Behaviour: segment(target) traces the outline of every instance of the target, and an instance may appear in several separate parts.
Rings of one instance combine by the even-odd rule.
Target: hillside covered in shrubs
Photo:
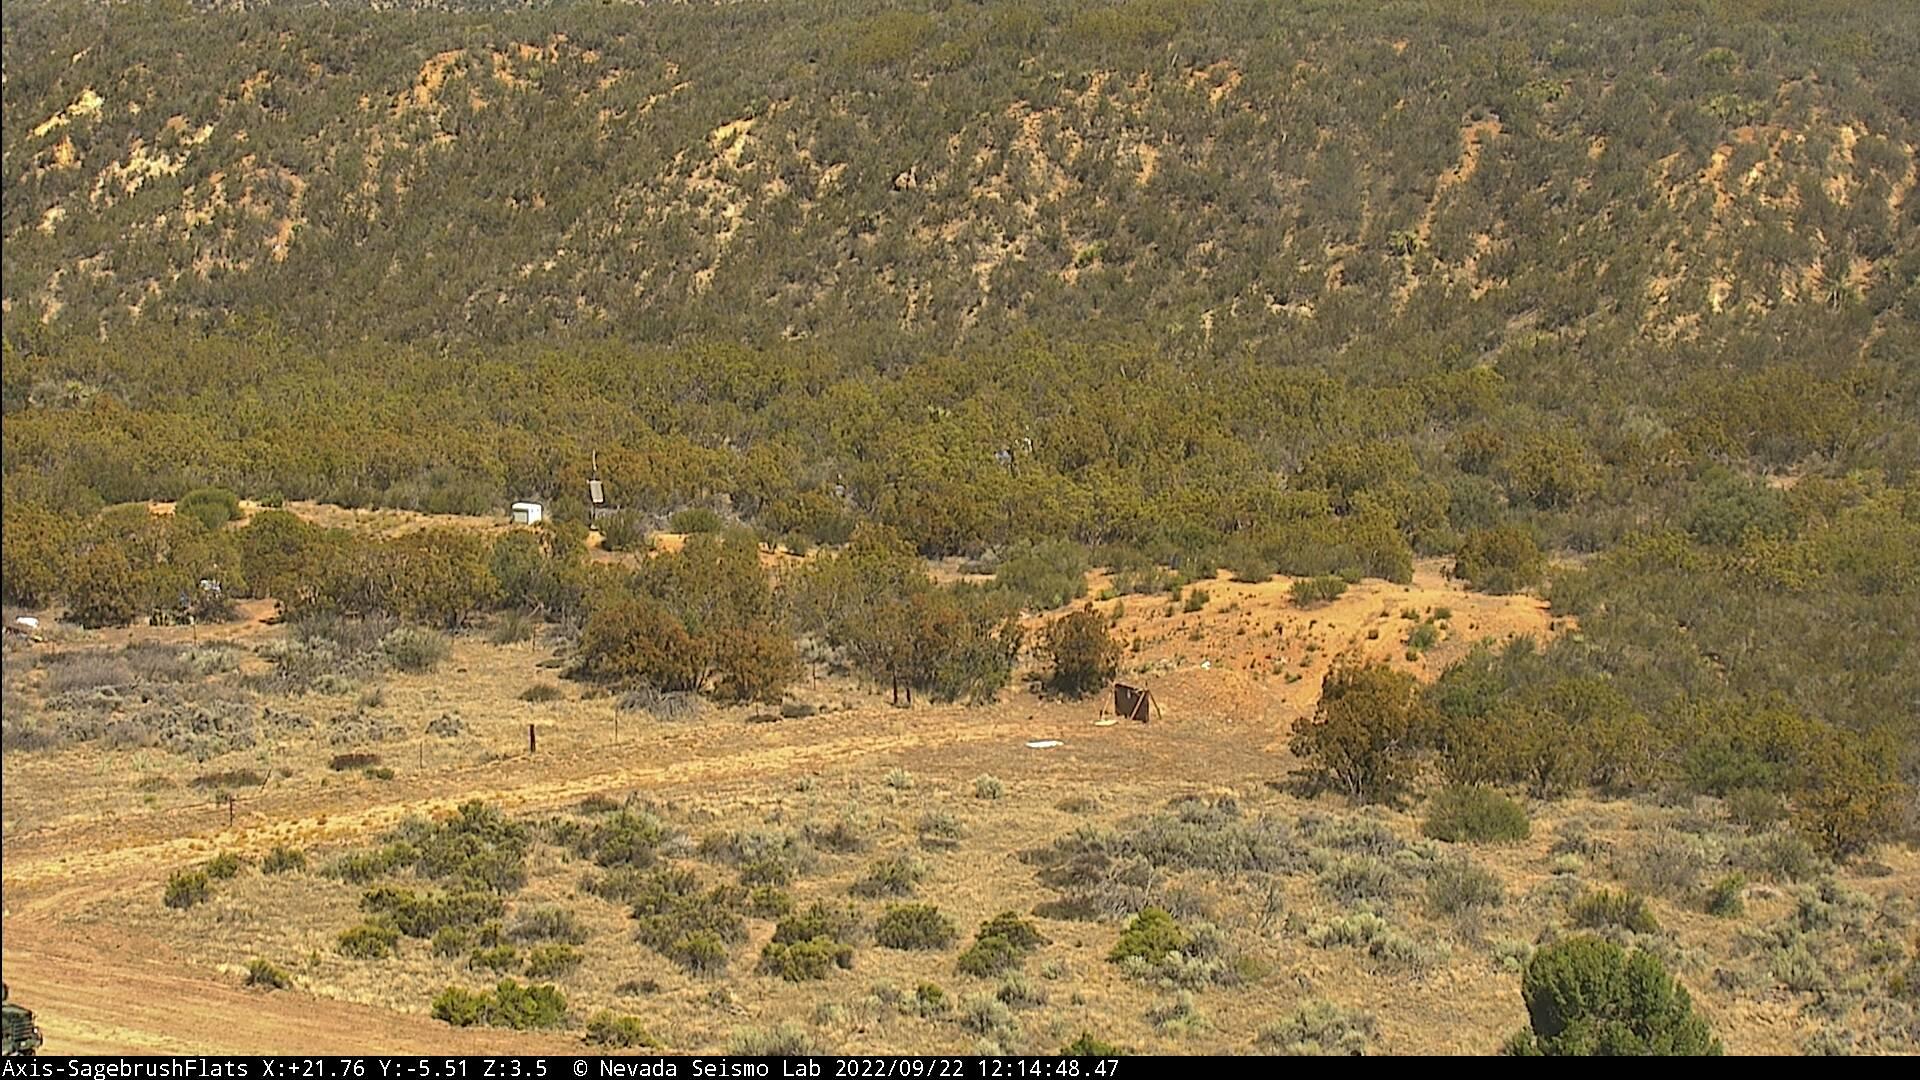
[[[1325,601],[1362,576],[1404,581],[1429,556],[1485,591],[1541,590],[1579,629],[1550,646],[1478,652],[1426,690],[1381,672],[1343,672],[1296,749],[1355,799],[1390,798],[1429,762],[1455,783],[1523,785],[1543,796],[1663,786],[1789,803],[1822,847],[1844,854],[1911,832],[1920,754],[1920,245],[1915,245],[1920,23],[1904,4],[1520,3],[1485,5],[1064,0],[1057,3],[594,5],[377,12],[292,4],[198,14],[160,4],[14,3],[4,13],[4,599],[101,627],[166,616],[216,617],[234,597],[273,597],[292,620],[387,619],[453,631],[496,609],[565,627],[577,676],[659,692],[776,700],[812,640],[879,680],[945,700],[990,700],[1024,653],[1016,615],[1076,598],[1088,566],[1111,567],[1121,590],[1160,591],[1214,575],[1300,577],[1299,602]],[[546,500],[555,524],[498,539],[449,531],[373,541],[267,510],[238,525],[239,498],[491,515],[517,497]],[[586,562],[584,491],[596,463],[621,514],[602,522],[609,548],[635,548],[666,521],[704,538],[635,570]],[[1084,659],[1055,685],[1082,691],[1112,674],[1112,642],[1058,640],[1044,650]],[[998,588],[935,586],[918,557],[955,555],[1000,575]],[[759,566],[758,545],[832,549],[777,583]]]

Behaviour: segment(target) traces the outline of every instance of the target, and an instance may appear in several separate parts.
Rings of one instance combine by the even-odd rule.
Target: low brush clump
[[[186,909],[205,902],[211,898],[212,892],[210,876],[203,870],[180,870],[171,875],[164,888],[163,901],[166,907],[177,909]]]
[[[1570,922],[1576,927],[1596,930],[1619,929],[1638,934],[1658,933],[1661,927],[1643,898],[1630,892],[1601,889],[1586,893],[1575,901],[1569,911]]]
[[[1236,982],[1240,971],[1227,958],[1224,938],[1216,928],[1206,923],[1184,926],[1165,910],[1151,906],[1138,914],[1127,926],[1107,958],[1130,977],[1171,988],[1194,989],[1209,985]]]
[[[793,982],[825,979],[835,968],[846,969],[852,967],[853,947],[850,940],[858,924],[857,917],[852,911],[816,903],[804,912],[779,920],[772,940],[763,951],[758,971]]]
[[[1376,1027],[1375,1015],[1363,1009],[1347,1009],[1318,998],[1305,1001],[1286,1017],[1261,1029],[1256,1041],[1264,1050],[1288,1056],[1362,1056],[1371,1045]]]
[[[564,995],[550,983],[524,986],[511,979],[503,979],[490,991],[475,992],[456,987],[448,987],[434,999],[431,1008],[432,1017],[457,1027],[480,1025],[518,1030],[549,1029],[562,1026],[566,1022],[567,1006]]]
[[[394,927],[378,922],[368,921],[344,931],[337,938],[337,948],[340,954],[351,959],[369,960],[384,959],[394,954],[400,934]]]
[[[875,862],[865,876],[854,883],[850,891],[855,895],[868,898],[888,896],[898,897],[911,895],[929,872],[924,863],[910,855],[901,855]]]
[[[264,959],[256,958],[249,962],[244,985],[250,988],[270,990],[288,989],[292,987],[292,979],[285,970]]]
[[[658,871],[634,883],[631,914],[636,923],[636,939],[689,971],[698,973],[715,972],[727,966],[729,947],[746,939],[746,926],[738,910],[746,895],[734,886],[718,886],[704,890],[698,876],[683,870]]]
[[[956,961],[961,973],[983,977],[994,977],[1020,968],[1030,953],[1051,942],[1029,921],[1021,918],[1014,912],[1003,912],[982,924],[977,932],[975,941]]]
[[[303,851],[282,846],[276,846],[262,859],[261,868],[263,873],[271,875],[305,870],[308,864],[307,857]]]
[[[647,1030],[643,1021],[634,1016],[616,1014],[608,1010],[600,1010],[589,1019],[583,1038],[586,1044],[611,1049],[661,1049],[664,1044]]]
[[[1433,839],[1459,843],[1515,843],[1528,838],[1531,829],[1525,809],[1512,800],[1492,789],[1480,786],[1455,786],[1443,790],[1434,797],[1422,827],[1423,834]]]
[[[957,935],[955,924],[931,904],[910,904],[889,907],[876,924],[874,934],[876,943],[887,948],[899,950],[935,950],[944,948],[951,944]]]

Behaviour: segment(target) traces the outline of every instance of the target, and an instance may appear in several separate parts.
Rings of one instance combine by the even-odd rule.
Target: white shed
[[[543,518],[543,509],[540,503],[522,501],[513,503],[511,509],[513,523],[530,525],[540,523]]]

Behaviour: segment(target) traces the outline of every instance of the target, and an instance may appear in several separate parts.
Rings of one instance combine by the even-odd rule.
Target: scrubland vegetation
[[[944,4],[433,5],[434,11],[122,4],[102,36],[95,6],[54,0],[5,8],[5,307],[0,319],[0,599],[43,620],[39,642],[7,641],[3,727],[10,845],[19,833],[24,768],[212,808],[245,840],[244,804],[283,796],[438,811],[192,850],[110,901],[112,920],[209,954],[262,999],[342,995],[464,1029],[540,1032],[604,1049],[1375,1052],[1421,1048],[1533,1054],[1912,1051],[1920,1042],[1913,845],[1920,839],[1920,194],[1920,23],[1904,5],[1530,0],[1488,5],[1222,0]],[[585,715],[696,756],[767,744],[772,782],[694,806],[611,789],[562,810],[429,788],[450,764],[502,778],[499,716],[427,705],[509,654],[524,661],[487,709],[574,744]],[[1202,672],[1171,722],[1109,729],[1154,766],[1087,776],[978,752],[1082,724],[1116,677]],[[1141,610],[1193,636],[1242,621],[1257,707],[1211,662],[1142,657]],[[888,756],[862,779],[803,763],[793,745],[854,724]],[[1449,575],[1449,606],[1386,597],[1364,638],[1316,639],[1321,623],[1416,577]],[[1550,633],[1481,641],[1459,599],[1544,604]],[[1237,606],[1273,578],[1284,625],[1248,626]],[[505,506],[540,499],[548,521],[509,527]],[[1436,985],[1469,1019],[1418,1011]],[[918,742],[937,721],[958,749]]]

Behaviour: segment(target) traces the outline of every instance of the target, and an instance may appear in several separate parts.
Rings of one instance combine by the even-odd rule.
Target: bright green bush
[[[1721,1054],[1721,1046],[1702,1019],[1693,1013],[1689,994],[1665,970],[1653,954],[1637,950],[1629,952],[1601,939],[1581,935],[1541,948],[1527,965],[1520,990],[1530,1018],[1530,1029],[1509,1041],[1508,1052],[1521,1055],[1574,1056],[1692,1056]]]
[[[1192,938],[1170,914],[1160,908],[1150,907],[1143,910],[1128,924],[1107,959],[1116,963],[1133,956],[1149,962],[1157,962],[1170,953],[1183,952],[1188,946]]]

